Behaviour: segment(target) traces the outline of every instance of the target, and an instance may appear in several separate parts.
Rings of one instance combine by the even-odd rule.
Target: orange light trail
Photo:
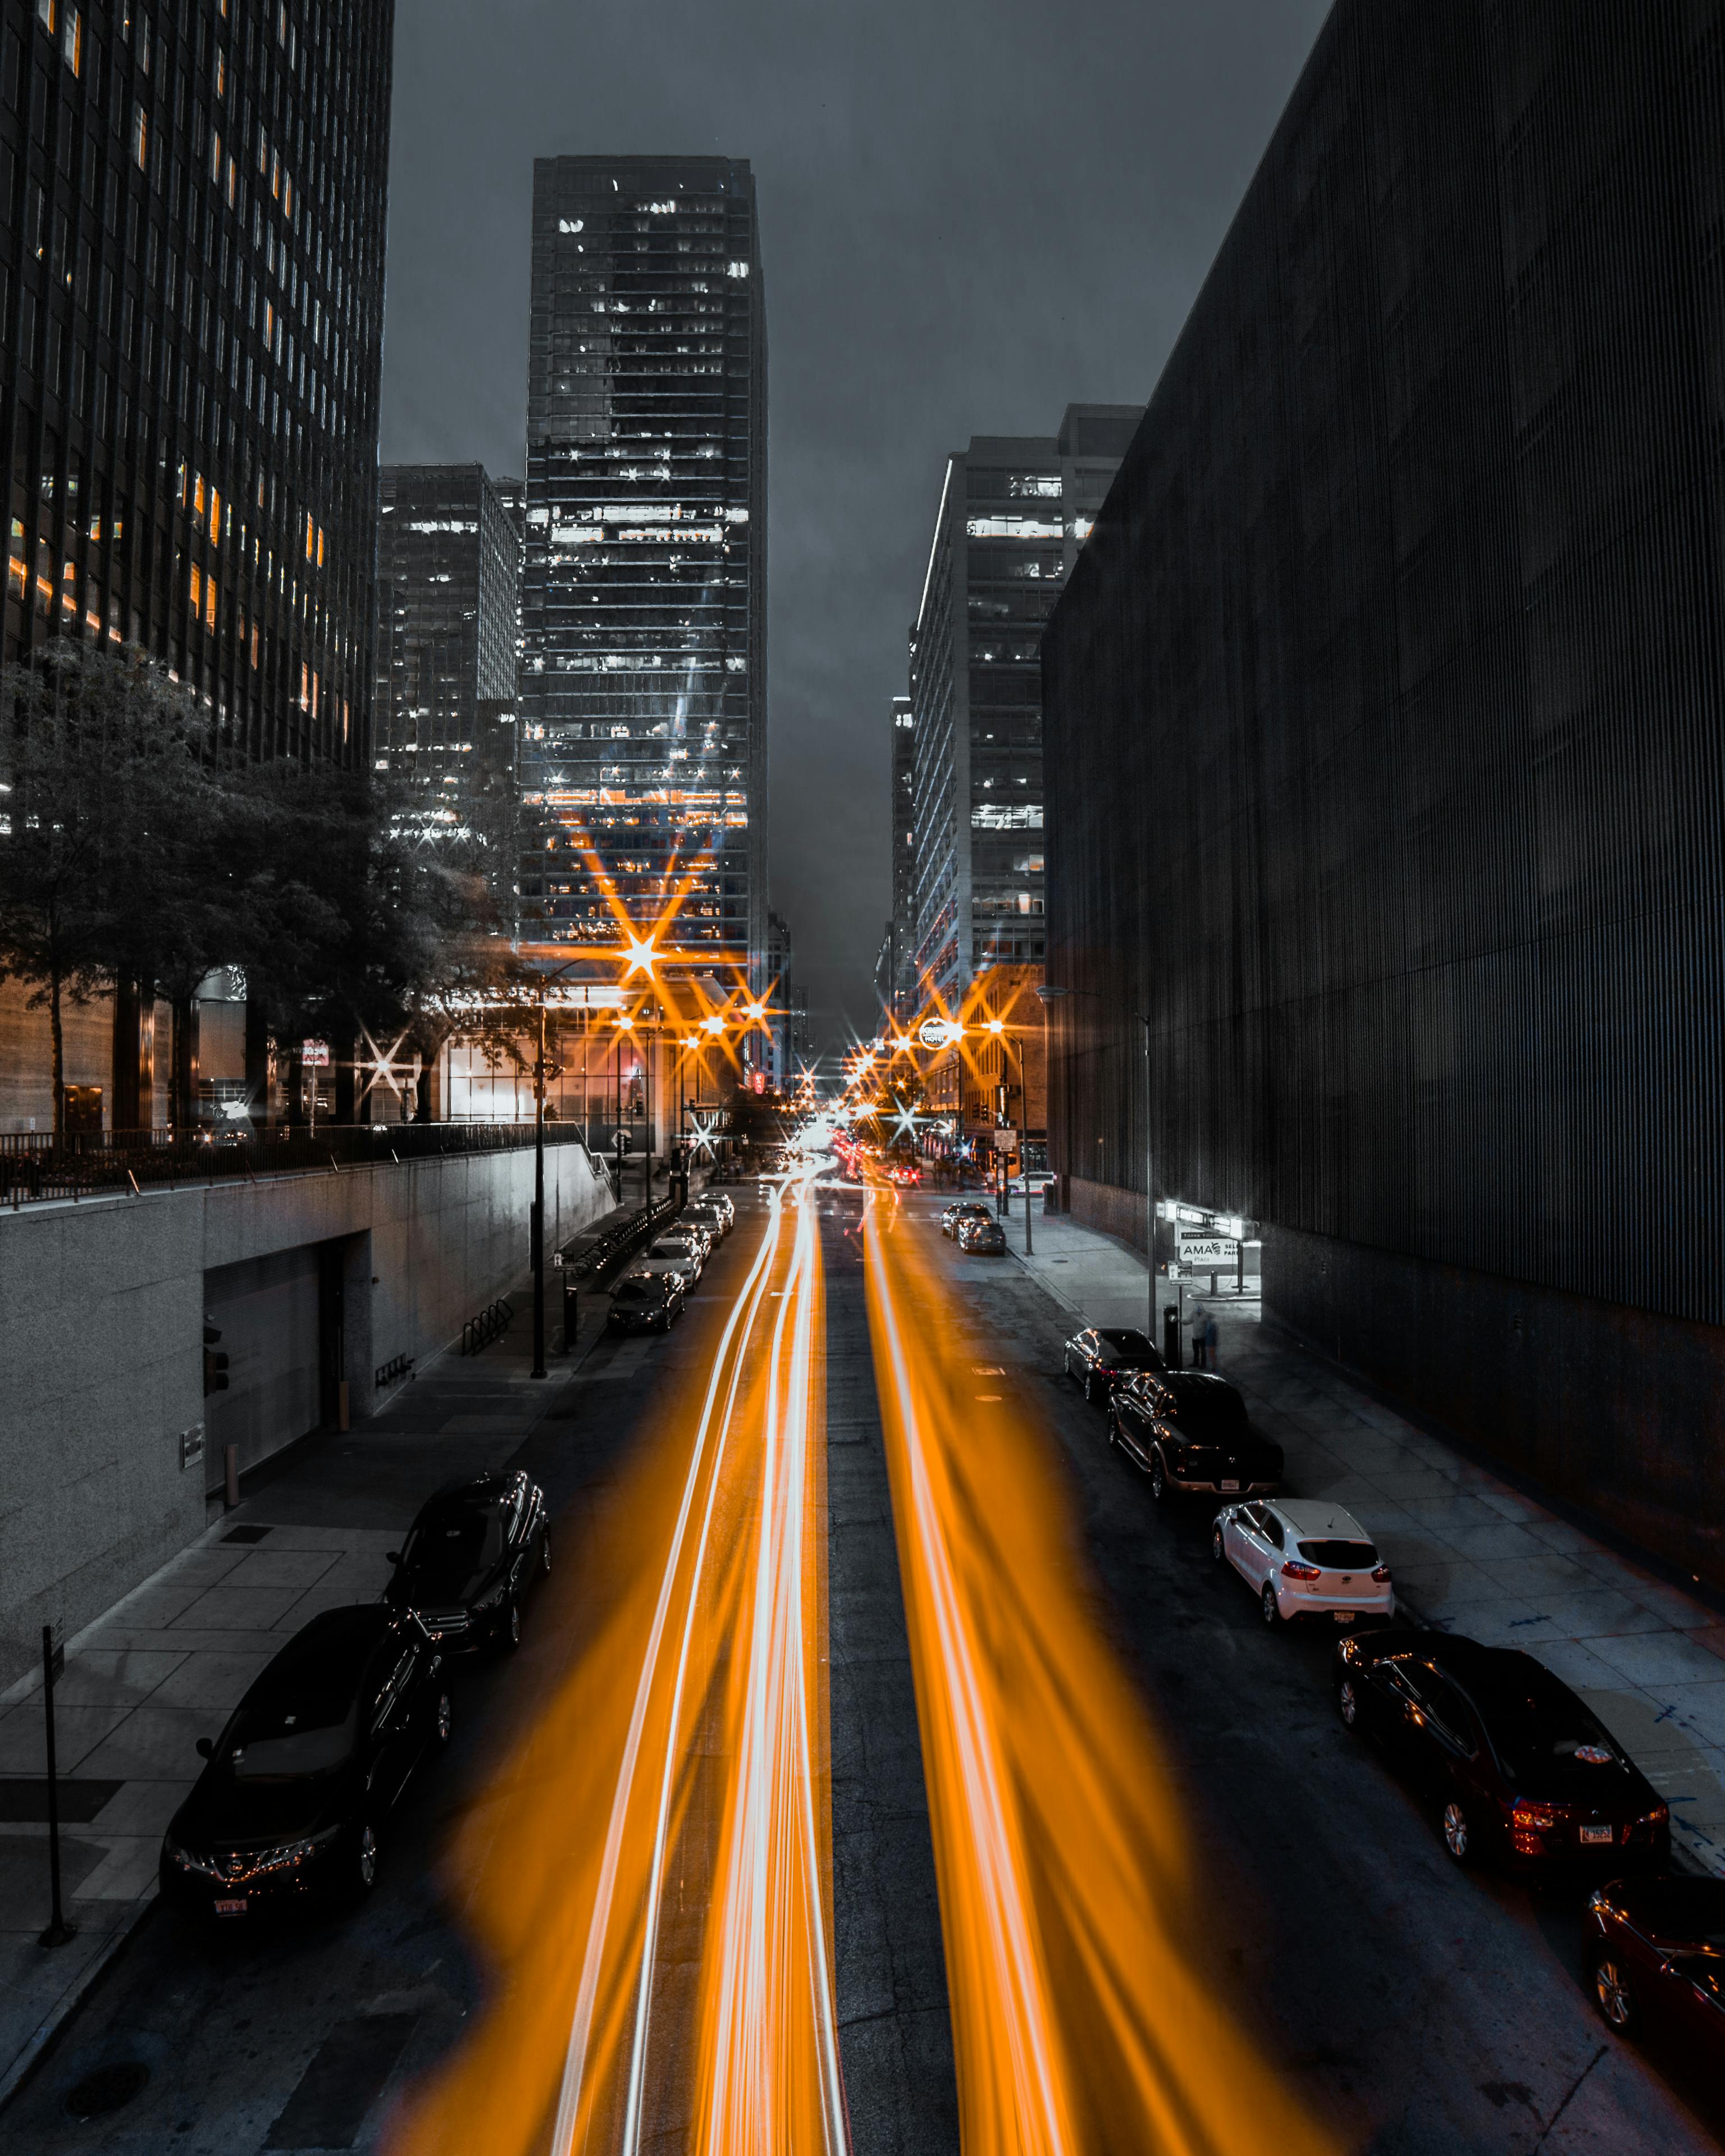
[[[743,2149],[847,2156],[849,2138],[839,2055],[831,1946],[829,1811],[826,1791],[821,1267],[812,1178],[774,1192],[759,1246],[711,1354],[702,1385],[665,1441],[632,1477],[605,1546],[618,1570],[616,1598],[463,1826],[454,1857],[454,1883],[494,1969],[494,1997],[467,2044],[410,2105],[391,2147],[418,2156],[637,2153],[668,2135],[708,2156]],[[695,1914],[699,1951],[664,1949]]]
[[[1191,1951],[1203,1930],[1178,1803],[1136,1693],[1086,1609],[1060,1492],[1040,1439],[1003,1398],[979,1404],[959,1379],[962,1327],[890,1188],[870,1192],[864,1229],[869,1304],[939,1887],[964,2150],[1046,2156],[1121,2149],[1192,2156],[1275,2150],[1278,2156],[1318,2156],[1330,2146],[1220,2006]]]

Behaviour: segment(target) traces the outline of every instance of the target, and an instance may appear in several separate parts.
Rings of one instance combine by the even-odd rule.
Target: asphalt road
[[[967,1259],[939,1245],[954,1291],[954,1350],[987,1352],[1065,1460],[1075,1506],[1073,1558],[1127,1664],[1137,1672],[1188,1802],[1210,1922],[1191,1951],[1244,2022],[1348,2147],[1409,2156],[1594,2151],[1666,2156],[1722,2145],[1696,2110],[1709,2092],[1673,2084],[1600,2025],[1579,1983],[1574,1906],[1452,1867],[1429,1820],[1372,1752],[1340,1728],[1329,1699],[1327,1639],[1266,1634],[1245,1586],[1210,1563],[1204,1513],[1159,1511],[1142,1477],[1105,1445],[1103,1419],[1060,1373],[1065,1316],[1010,1259]],[[539,1686],[552,1680],[583,1619],[583,1568],[603,1567],[605,1509],[620,1466],[653,1419],[655,1387],[699,1360],[746,1264],[752,1202],[684,1325],[643,1347],[584,1336],[581,1377],[552,1388],[517,1457],[545,1483],[558,1519],[559,1604],[531,1624],[520,1656],[459,1672],[455,1743],[396,1815],[379,1890],[362,1912],[270,1934],[207,1936],[159,1911],[145,1923],[0,2122],[8,2151],[246,2156],[252,2151],[375,2147],[393,2093],[445,2051],[481,1997],[481,1979],[439,1892],[436,1856],[454,1818]],[[865,2156],[930,2156],[956,2148],[955,2107],[934,1879],[861,1286],[857,1193],[824,1195],[835,1949],[845,2071],[856,2149]],[[431,1378],[389,1429],[316,1445],[245,1508],[259,1518],[398,1524],[475,1441],[434,1433],[440,1405]],[[135,2062],[149,2077],[118,2111],[84,2123],[68,2115],[66,2097],[95,2070]],[[516,1340],[488,1352],[501,1428],[526,1345]]]

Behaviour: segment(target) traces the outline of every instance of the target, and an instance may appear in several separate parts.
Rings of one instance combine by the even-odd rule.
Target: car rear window
[[[1536,1697],[1500,1707],[1487,1717],[1492,1736],[1509,1773],[1529,1772],[1541,1766],[1602,1766],[1615,1763],[1620,1755],[1607,1732],[1576,1702]]]
[[[1297,1546],[1302,1558],[1327,1568],[1348,1571],[1369,1570],[1378,1563],[1378,1553],[1374,1546],[1367,1542],[1337,1539],[1318,1539],[1301,1541]]]

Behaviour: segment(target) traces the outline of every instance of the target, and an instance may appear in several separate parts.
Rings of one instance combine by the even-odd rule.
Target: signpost
[[[42,1626],[44,1667],[48,1811],[51,1897],[51,1914],[49,1926],[39,1937],[39,1944],[50,1948],[69,1942],[74,1935],[74,1928],[65,1922],[63,1908],[58,1799],[54,1689],[55,1680],[64,1673],[64,1646],[55,1643],[52,1625]]]

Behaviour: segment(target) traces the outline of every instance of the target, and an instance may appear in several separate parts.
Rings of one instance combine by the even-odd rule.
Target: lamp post
[[[1033,1228],[1027,1152],[1028,1094],[1022,1044],[1015,1044],[1019,1068],[1020,1116],[1015,1133],[1024,1184],[1025,1255],[1034,1255]],[[997,1018],[989,1020],[986,1029],[1000,1039],[1004,1053],[1009,1037],[1003,1021]]]
[[[1138,1018],[1144,1036],[1146,1131],[1145,1143],[1147,1257],[1147,1335],[1153,1342],[1156,1337],[1155,1281],[1154,1255],[1156,1209],[1154,1186],[1151,1086],[1151,1018],[1146,1014]],[[1050,1003],[1076,993],[1117,1009],[1111,999],[1091,991],[1045,983],[1036,986],[1035,993],[1044,1005],[1045,1055],[1045,1090],[1049,1087],[1050,1066],[1047,1062],[1047,1007]]]

